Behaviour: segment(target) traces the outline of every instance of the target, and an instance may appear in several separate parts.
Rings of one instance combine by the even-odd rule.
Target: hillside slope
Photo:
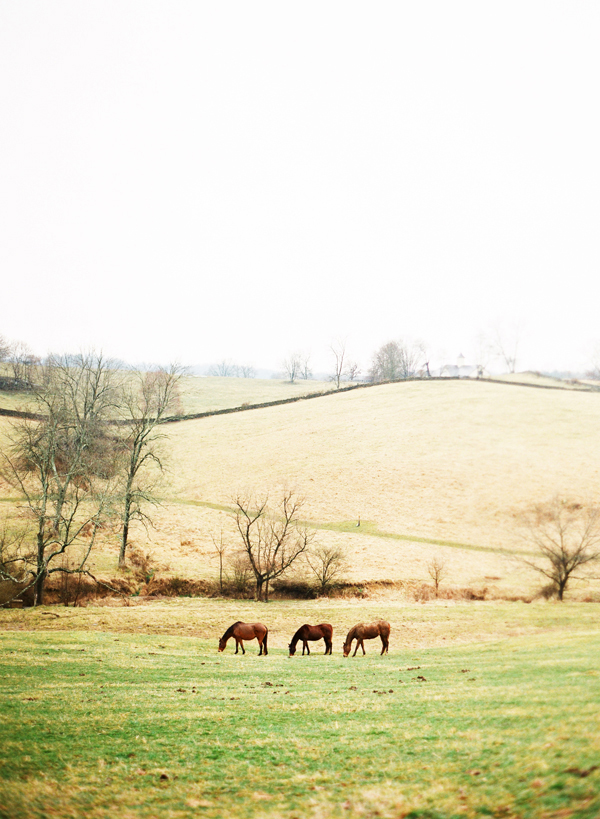
[[[267,408],[237,415],[182,422],[169,430],[173,449],[172,489],[176,498],[226,504],[235,493],[247,488],[260,491],[285,483],[297,487],[308,499],[307,515],[311,520],[334,523],[362,518],[384,531],[498,547],[508,544],[504,528],[517,511],[560,492],[582,499],[600,490],[600,396],[580,392],[550,391],[472,382],[413,382],[388,385],[286,406]]]
[[[513,589],[528,588],[535,579],[514,556],[530,550],[516,523],[521,511],[558,493],[583,501],[600,496],[600,394],[468,381],[432,381],[389,384],[290,404],[167,425],[170,470],[161,489],[165,505],[155,513],[156,530],[136,532],[137,542],[164,556],[173,570],[204,576],[215,572],[211,536],[223,533],[233,549],[236,542],[230,517],[223,510],[239,492],[275,493],[283,485],[294,487],[306,498],[304,518],[318,528],[320,541],[342,544],[350,554],[353,579],[427,579],[427,561],[440,554],[450,568],[449,582],[491,584]],[[109,572],[115,563],[113,551],[95,559],[96,566]]]

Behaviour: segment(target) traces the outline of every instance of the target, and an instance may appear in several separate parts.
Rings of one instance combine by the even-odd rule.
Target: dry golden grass
[[[319,541],[343,545],[350,557],[349,580],[428,580],[427,563],[435,556],[443,558],[447,567],[446,584],[487,588],[493,593],[521,593],[538,585],[538,578],[519,563],[517,557],[531,548],[521,539],[517,522],[522,511],[558,493],[585,502],[600,494],[600,395],[593,392],[546,389],[466,381],[397,383],[246,412],[181,422],[167,426],[170,469],[161,489],[165,505],[155,511],[155,530],[134,532],[136,542],[174,572],[199,577],[214,576],[217,566],[211,539],[222,531],[232,550],[236,543],[230,516],[223,510],[237,493],[247,491],[276,493],[283,484],[293,487],[306,497],[304,519],[318,529]],[[249,402],[268,397],[257,380],[187,379],[184,411],[240,403],[241,391],[258,387]],[[113,545],[94,556],[95,569],[108,573],[116,569],[116,551]],[[293,387],[275,382],[261,382],[272,398]],[[221,391],[216,399],[209,395],[213,389]]]
[[[191,414],[241,406],[246,403],[257,404],[285,399],[322,391],[332,388],[332,384],[328,382],[301,380],[293,384],[280,379],[266,379],[184,376],[181,381],[182,414]]]
[[[172,431],[173,469],[172,485],[176,498],[226,504],[236,492],[247,487],[262,490],[285,483],[295,486],[308,498],[308,519],[329,523],[361,519],[375,523],[380,530],[497,548],[516,546],[509,533],[515,512],[558,492],[579,498],[591,497],[599,491],[600,395],[455,381],[399,383],[236,415],[181,423]]]

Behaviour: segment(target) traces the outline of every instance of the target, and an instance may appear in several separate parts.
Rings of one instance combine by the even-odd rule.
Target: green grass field
[[[35,817],[298,817],[403,817],[445,819],[452,817],[594,818],[600,815],[600,632],[595,605],[454,604],[414,605],[315,601],[265,604],[188,600],[124,607],[0,612],[0,816],[12,819]],[[340,649],[346,628],[359,620],[385,616],[393,623],[389,655],[381,657],[375,641],[367,643],[367,655],[343,660]],[[256,643],[248,643],[246,656],[234,655],[231,642],[223,655],[216,652],[217,638],[234,619],[260,619],[270,625],[269,657],[258,657]],[[333,657],[324,657],[317,643],[310,657],[288,658],[285,646],[298,624],[326,620],[335,624]]]

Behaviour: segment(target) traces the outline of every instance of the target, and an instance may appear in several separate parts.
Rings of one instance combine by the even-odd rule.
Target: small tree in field
[[[143,510],[146,505],[156,503],[148,468],[152,465],[161,471],[164,467],[157,446],[158,442],[165,436],[159,432],[158,427],[169,413],[173,413],[178,408],[179,384],[183,371],[178,365],[172,365],[150,372],[133,372],[129,381],[123,386],[121,404],[126,423],[121,441],[124,480],[122,492],[122,516],[121,539],[119,554],[119,566],[124,568],[131,524],[133,520],[150,521],[148,514]]]
[[[282,369],[285,375],[291,384],[293,384],[301,377],[302,367],[302,357],[299,351],[288,355],[282,362]]]
[[[346,345],[345,339],[337,339],[330,345],[330,349],[333,355],[334,361],[334,373],[330,378],[335,384],[337,389],[339,389],[343,375],[345,371]]]
[[[596,507],[585,507],[581,504],[564,500],[557,497],[548,503],[537,505],[526,519],[528,531],[527,540],[536,547],[540,559],[523,561],[529,566],[549,580],[551,590],[561,602],[571,578],[580,575],[584,567],[600,559],[600,509]]]
[[[223,536],[223,531],[221,530],[219,538],[218,538],[213,534],[211,534],[212,543],[219,561],[219,588],[221,595],[223,592],[224,562],[225,557],[227,553],[227,545],[224,541]]]
[[[341,547],[332,545],[318,545],[307,552],[305,556],[307,564],[317,579],[319,591],[322,595],[326,594],[335,582],[340,579],[347,569],[348,565],[347,559],[344,551]]]
[[[435,557],[428,563],[427,570],[434,584],[436,599],[439,594],[439,587],[446,574],[446,565],[444,560],[438,557]]]
[[[300,555],[306,552],[314,537],[313,533],[299,524],[299,517],[304,501],[291,490],[284,490],[279,500],[273,507],[269,506],[268,497],[237,496],[234,500],[234,520],[242,541],[243,548],[246,554],[256,581],[255,600],[269,602],[269,584],[288,570]]]

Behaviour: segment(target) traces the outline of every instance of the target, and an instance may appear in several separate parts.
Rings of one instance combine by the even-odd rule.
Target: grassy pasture
[[[242,406],[244,404],[257,404],[300,396],[331,389],[331,382],[301,380],[293,384],[281,379],[260,379],[216,377],[211,376],[203,377],[186,376],[182,378],[180,391],[183,415]]]
[[[600,631],[594,606],[498,604],[404,606],[399,604],[326,602],[257,604],[191,600],[129,607],[0,612],[0,816],[15,819],[35,817],[188,817],[406,817],[428,819],[487,816],[526,819],[592,819],[600,814]],[[248,643],[246,656],[215,652],[218,635],[237,617],[265,620],[271,628],[269,657],[256,657],[256,643]],[[386,616],[393,623],[389,655],[380,658],[375,641],[367,643],[367,655],[344,660],[339,649],[347,625],[377,616]],[[310,657],[288,658],[285,646],[296,627],[305,620],[335,623],[334,656],[324,657],[321,643]]]

